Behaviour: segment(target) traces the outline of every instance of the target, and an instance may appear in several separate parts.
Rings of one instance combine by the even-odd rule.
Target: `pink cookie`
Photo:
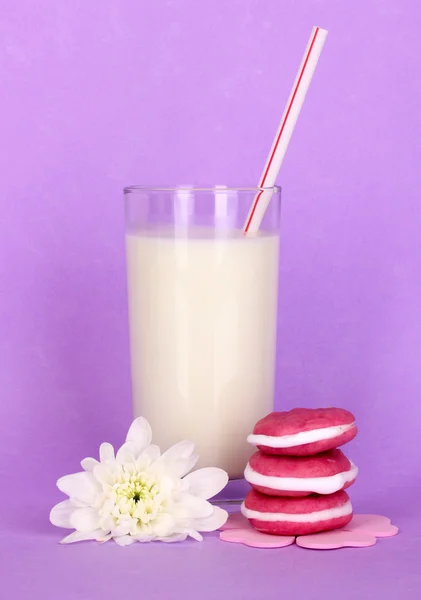
[[[255,426],[252,434],[248,436],[248,442],[256,446],[265,453],[282,455],[301,456],[310,456],[342,445],[353,439],[357,433],[354,416],[349,412],[343,409],[337,408],[313,409],[298,408],[287,412],[274,412],[261,419]]]
[[[273,496],[306,496],[313,493],[322,494],[330,494],[349,487],[355,481],[358,471],[357,467],[337,448],[311,457],[301,457],[279,456],[265,454],[259,451],[254,454],[247,465],[244,474],[245,479],[258,491]]]
[[[295,535],[305,535],[322,531],[328,531],[346,526],[352,520],[352,507],[348,495],[343,490],[329,495],[319,495],[315,494],[304,497],[278,497],[264,495],[253,489],[248,494],[241,508],[242,514],[249,519],[251,523],[256,529],[265,533],[284,536]]]

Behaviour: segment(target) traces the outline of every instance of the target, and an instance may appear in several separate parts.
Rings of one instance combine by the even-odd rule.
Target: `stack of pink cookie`
[[[321,409],[297,409],[287,412],[274,412],[261,419],[255,426],[252,434],[248,436],[248,441],[260,449],[251,458],[245,469],[245,479],[253,486],[242,506],[242,512],[255,528],[263,532],[279,535],[301,535],[340,528],[350,522],[353,512],[349,496],[344,490],[354,483],[359,469],[338,448],[354,438],[357,433],[354,416],[346,410],[337,408]]]

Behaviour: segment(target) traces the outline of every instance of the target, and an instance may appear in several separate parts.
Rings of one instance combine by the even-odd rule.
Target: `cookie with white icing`
[[[241,509],[242,514],[249,520],[254,528],[265,533],[277,535],[303,535],[336,529],[346,526],[352,520],[353,510],[350,500],[346,492],[342,491],[327,495],[319,495],[315,494],[304,497],[279,497],[264,495],[252,488],[246,497]]]
[[[342,445],[353,439],[357,433],[354,415],[349,411],[338,408],[327,408],[317,409],[297,408],[287,412],[275,412],[271,413],[257,422],[252,433],[247,437],[248,442],[258,447],[261,451],[271,454],[295,456],[310,456]]]
[[[357,478],[358,468],[338,449],[334,449],[309,457],[278,456],[256,452],[250,459],[246,467],[244,474],[245,479],[259,492],[273,496],[292,496],[296,497],[305,496],[315,493],[323,495],[331,494],[349,487]]]

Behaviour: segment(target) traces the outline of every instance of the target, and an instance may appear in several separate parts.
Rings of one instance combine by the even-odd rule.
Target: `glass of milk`
[[[271,200],[258,233],[244,235],[242,230],[254,198],[259,189],[216,186],[207,188],[133,186],[125,189],[127,267],[133,408],[135,416],[143,415],[151,424],[154,441],[163,450],[183,439],[193,440],[200,458],[197,467],[214,466],[224,468],[232,479],[241,478],[247,461],[253,449],[245,442],[255,423],[273,409],[276,349],[280,206],[280,188],[273,188]]]

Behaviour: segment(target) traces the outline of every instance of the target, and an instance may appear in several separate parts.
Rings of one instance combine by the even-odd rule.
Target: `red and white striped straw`
[[[297,120],[304,102],[305,98],[319,59],[328,31],[314,26],[296,78],[269,155],[259,183],[259,188],[270,188],[260,190],[256,195],[244,226],[244,233],[252,233],[258,230],[272,195],[272,189],[277,177]]]

